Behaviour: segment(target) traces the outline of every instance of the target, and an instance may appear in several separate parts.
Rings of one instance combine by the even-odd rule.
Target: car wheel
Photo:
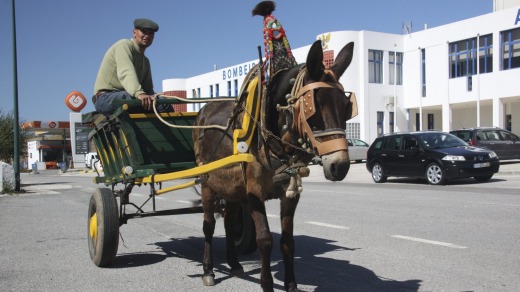
[[[487,175],[483,176],[476,176],[473,178],[479,182],[484,182],[489,181],[492,177],[494,175]]]
[[[384,175],[384,171],[382,166],[379,163],[375,163],[372,167],[372,172],[371,170],[372,176],[372,177],[375,183],[383,183],[387,180],[387,176]]]
[[[446,180],[445,177],[444,170],[436,163],[430,163],[427,168],[425,176],[429,184],[436,185],[440,185],[444,184]]]

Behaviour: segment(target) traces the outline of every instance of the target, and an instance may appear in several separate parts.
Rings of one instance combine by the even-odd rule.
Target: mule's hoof
[[[215,284],[214,280],[214,276],[203,276],[202,279],[204,286],[214,286]]]
[[[235,277],[239,277],[239,278],[243,277],[244,273],[244,272],[243,268],[239,268],[237,269],[232,269],[231,271],[231,275]]]

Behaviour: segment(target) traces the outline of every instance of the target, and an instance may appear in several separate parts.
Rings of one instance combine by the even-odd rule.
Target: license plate
[[[490,166],[490,163],[488,162],[484,162],[486,163],[476,163],[472,166],[475,168],[479,168],[488,167]]]

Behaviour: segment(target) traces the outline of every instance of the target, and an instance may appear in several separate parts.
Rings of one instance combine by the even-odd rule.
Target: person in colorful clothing
[[[153,102],[157,97],[154,92],[150,64],[149,60],[145,55],[145,50],[152,45],[155,34],[159,29],[159,25],[151,20],[142,18],[134,20],[133,38],[119,40],[109,48],[105,54],[100,66],[94,87],[94,95],[92,99],[96,110],[100,113],[106,115],[110,115],[116,110],[116,106],[111,104],[114,99],[140,99],[145,112],[152,110]],[[159,112],[169,112],[173,111],[172,105],[163,104],[156,107]]]

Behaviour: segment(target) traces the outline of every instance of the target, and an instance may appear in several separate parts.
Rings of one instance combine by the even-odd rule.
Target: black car
[[[450,133],[460,138],[469,144],[469,145],[489,149],[495,151],[495,152],[500,160],[515,159],[520,159],[520,138],[516,135],[507,130],[495,127],[477,127],[475,128],[462,129],[450,131]]]
[[[392,134],[379,137],[372,143],[368,150],[366,168],[372,175],[374,182],[379,183],[385,182],[388,176],[399,177],[411,177],[426,178],[429,184],[438,185],[443,184],[451,179],[472,177],[480,182],[487,181],[499,170],[499,161],[495,152],[487,149],[469,146],[466,142],[449,133],[434,131],[417,132]]]

